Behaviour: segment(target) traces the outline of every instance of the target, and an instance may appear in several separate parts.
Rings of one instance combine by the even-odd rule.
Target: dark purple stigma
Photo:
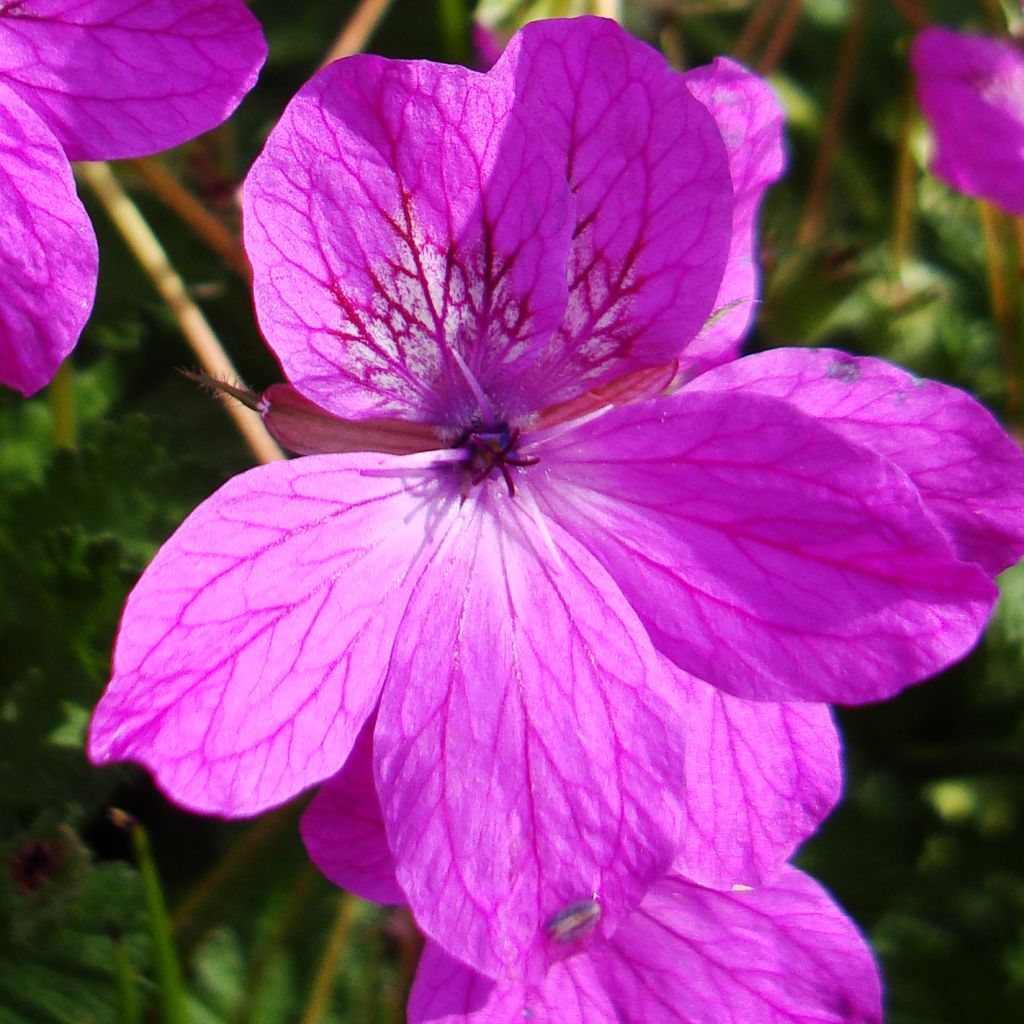
[[[535,457],[523,457],[516,454],[521,430],[503,425],[493,430],[474,429],[467,433],[459,446],[464,448],[469,456],[465,466],[468,478],[465,491],[492,476],[496,469],[502,475],[510,497],[515,496],[515,486],[510,467],[527,467],[537,464],[539,459]]]

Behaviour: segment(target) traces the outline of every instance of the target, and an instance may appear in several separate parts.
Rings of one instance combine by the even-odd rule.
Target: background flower
[[[994,39],[941,28],[928,28],[915,39],[912,52],[918,99],[937,145],[932,164],[933,172],[958,191],[992,201],[1013,214],[1024,215],[1024,54],[1016,41]]]
[[[0,238],[0,285],[7,297],[0,307],[0,381],[29,395],[45,385],[74,346],[90,312],[96,284],[97,250],[89,220],[75,193],[68,160],[115,159],[145,155],[178,144],[222,123],[254,83],[267,51],[258,23],[239,0],[5,0],[0,5]]]

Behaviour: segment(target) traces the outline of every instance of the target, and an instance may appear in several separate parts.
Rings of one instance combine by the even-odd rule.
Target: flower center
[[[463,496],[467,495],[470,488],[499,473],[504,481],[510,497],[515,495],[515,485],[510,467],[525,467],[537,464],[537,457],[524,457],[516,454],[520,433],[519,428],[509,428],[507,424],[501,424],[494,429],[485,430],[478,427],[471,428],[454,447],[464,449],[467,458],[463,465],[465,476],[463,483]]]

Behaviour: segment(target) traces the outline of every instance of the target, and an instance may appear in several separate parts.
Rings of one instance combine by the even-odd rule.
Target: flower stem
[[[438,11],[440,34],[447,59],[455,63],[465,63],[470,52],[469,41],[469,17],[465,0],[438,0]]]
[[[393,0],[363,0],[344,26],[322,62],[322,67],[335,60],[354,55],[362,51],[390,8]]]
[[[407,907],[400,907],[395,912],[402,922],[403,927],[398,930],[398,944],[399,964],[401,980],[401,992],[407,997],[412,987],[424,945],[424,937],[419,931]]]
[[[107,163],[96,162],[77,164],[77,173],[92,189],[134,256],[172,312],[184,337],[196,355],[204,371],[213,377],[224,380],[239,380],[237,372],[205,317],[189,296],[185,284],[171,264],[165,251],[139,210],[120,184]],[[226,408],[258,462],[266,463],[285,458],[284,454],[263,425],[258,413],[235,402],[228,402]]]
[[[54,443],[57,447],[73,450],[77,447],[77,432],[75,408],[74,377],[70,361],[66,360],[58,369],[50,384],[47,392],[52,418]]]
[[[788,0],[757,63],[757,69],[761,75],[767,75],[774,71],[785,55],[796,29],[803,11],[803,0]]]
[[[283,947],[297,924],[301,914],[313,895],[320,880],[319,872],[308,861],[303,867],[291,889],[287,904],[275,923],[270,935],[254,954],[246,977],[243,995],[230,1016],[230,1024],[242,1024],[251,1018],[268,968],[277,952]]]
[[[686,54],[678,24],[673,20],[666,20],[658,34],[659,45],[666,59],[673,68],[678,71],[685,71],[687,66]]]
[[[181,218],[188,227],[245,280],[252,281],[252,271],[239,239],[195,196],[182,185],[163,163],[151,158],[143,158],[130,161],[132,167],[160,200]]]
[[[301,1019],[301,1024],[319,1024],[327,1012],[334,989],[342,955],[345,949],[355,914],[358,898],[344,892],[340,897],[337,909],[325,949],[321,958],[304,1012]]]
[[[188,1024],[185,992],[177,953],[171,931],[170,921],[158,873],[147,834],[140,822],[121,811],[111,811],[111,819],[128,830],[140,876],[144,903],[146,907],[154,953],[154,964],[163,1024]]]
[[[141,1005],[137,987],[135,973],[127,952],[122,936],[118,933],[111,936],[114,945],[115,959],[115,969],[119,1000],[120,1020],[121,1024],[141,1024],[142,1016]]]
[[[1004,243],[1002,217],[996,209],[984,200],[977,200],[976,204],[985,245],[991,303],[1000,343],[1006,380],[1007,418],[1012,425],[1021,426],[1022,388],[1020,348],[1017,327],[1017,311],[1007,279],[1013,269]]]
[[[913,246],[915,186],[915,167],[911,145],[911,138],[916,120],[916,106],[914,96],[914,82],[912,74],[908,73],[904,93],[899,134],[893,200],[893,246],[892,250],[894,275],[897,280],[901,278],[904,265]]]
[[[176,908],[173,919],[173,929],[179,933],[214,899],[229,888],[228,883],[244,871],[251,863],[283,830],[285,826],[294,825],[294,810],[290,807],[285,807],[261,816],[226,852],[203,876]]]
[[[890,0],[891,5],[905,18],[916,31],[920,31],[929,26],[930,18],[924,3],[919,0]]]
[[[749,63],[776,11],[782,0],[761,0],[760,4],[747,21],[742,32],[733,49],[733,54],[738,61]]]
[[[834,166],[844,120],[863,40],[870,0],[854,0],[854,7],[843,34],[832,93],[810,181],[808,197],[800,226],[797,233],[797,245],[810,246],[820,235],[823,206]]]
[[[995,34],[1002,34],[1005,30],[1006,23],[1004,13],[999,0],[983,0],[982,5],[984,11],[986,31]]]

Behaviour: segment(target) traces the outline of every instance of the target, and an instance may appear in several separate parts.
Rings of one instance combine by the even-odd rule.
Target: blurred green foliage
[[[198,1022],[400,1022],[417,942],[402,914],[343,898],[308,865],[297,836],[297,806],[248,824],[192,818],[165,802],[142,772],[128,766],[94,770],[81,754],[88,713],[105,684],[120,606],[148,559],[189,509],[249,461],[223,410],[176,371],[195,364],[174,325],[98,207],[92,209],[101,243],[102,269],[97,309],[69,368],[78,441],[73,450],[55,448],[51,398],[0,394],[0,974],[0,1024],[110,1024],[157,1017],[152,931],[128,837],[108,819],[109,807],[123,807],[146,824],[175,924],[191,1020]],[[764,302],[749,346],[830,345],[892,359],[975,392],[998,414],[1007,415],[1007,381],[986,278],[986,252],[975,203],[948,190],[925,172],[926,137],[908,98],[909,11],[921,5],[874,0],[806,0],[770,71],[790,116],[790,172],[769,198],[763,218]],[[1002,601],[986,640],[963,665],[883,706],[841,712],[848,768],[846,801],[801,855],[801,863],[828,884],[873,940],[887,978],[889,1024],[1013,1024],[1024,1014],[1024,570],[1004,575]],[[356,4],[253,0],[270,41],[270,56],[259,85],[227,126],[163,159],[227,224],[238,226],[230,196],[285,103],[316,66]],[[248,290],[125,170],[122,175],[244,374],[258,388],[279,378],[254,324]],[[701,63],[748,38],[760,0],[639,0],[622,5],[627,25],[678,61]],[[440,58],[464,45],[465,5],[396,0],[370,47],[389,56]],[[997,29],[994,3],[934,0],[932,19],[961,27]],[[840,49],[857,11],[864,23],[840,123],[830,113]],[[839,126],[834,161],[817,209],[810,208],[828,126]],[[489,23],[511,30],[530,3],[487,0]],[[743,55],[756,63],[768,40]],[[781,14],[765,30],[780,32]],[[1010,292],[1020,305],[1019,277]]]

